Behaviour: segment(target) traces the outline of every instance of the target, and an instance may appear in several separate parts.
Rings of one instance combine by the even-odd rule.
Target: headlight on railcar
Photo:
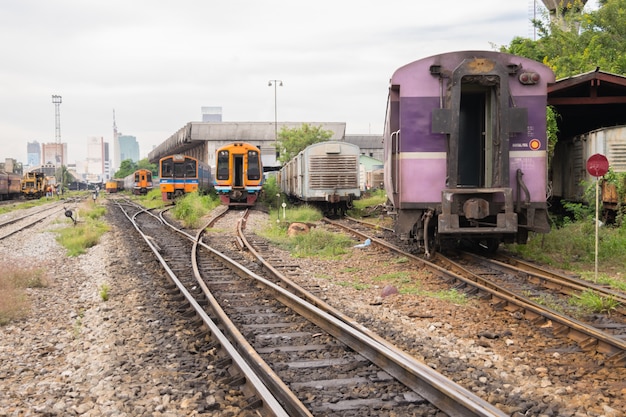
[[[538,73],[534,72],[524,72],[520,74],[518,78],[521,84],[528,85],[533,85],[538,83],[540,79],[540,75]]]

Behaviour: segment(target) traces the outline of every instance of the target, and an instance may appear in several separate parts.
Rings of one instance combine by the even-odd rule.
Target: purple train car
[[[418,245],[428,256],[436,249],[466,241],[494,252],[501,242],[526,243],[529,231],[549,233],[546,197],[547,157],[546,113],[548,83],[554,82],[554,73],[541,63],[522,57],[490,51],[459,51],[436,55],[415,61],[396,70],[390,81],[384,137],[385,165],[384,181],[389,203],[388,211],[395,217],[395,232],[402,239]]]

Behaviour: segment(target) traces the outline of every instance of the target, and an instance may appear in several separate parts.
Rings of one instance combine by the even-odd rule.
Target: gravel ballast
[[[146,416],[239,415],[240,410],[229,409],[230,400],[240,394],[219,385],[212,369],[211,355],[202,351],[197,334],[186,326],[184,317],[163,306],[165,296],[157,283],[163,280],[162,272],[136,238],[127,238],[134,231],[125,224],[106,233],[100,243],[81,256],[69,258],[55,240],[54,228],[67,226],[68,221],[60,212],[59,217],[0,242],[0,256],[7,265],[38,265],[47,270],[48,287],[29,289],[30,311],[27,316],[0,328],[0,416]],[[318,288],[326,301],[421,360],[497,406],[511,416],[601,416],[614,417],[626,415],[626,374],[623,368],[615,369],[603,366],[602,359],[582,352],[574,344],[552,334],[550,328],[538,328],[512,314],[491,310],[484,301],[472,300],[463,305],[423,295],[397,294],[382,298],[385,282],[379,277],[402,271],[409,271],[425,290],[437,291],[444,285],[438,278],[372,247],[356,249],[340,260],[298,259],[301,273],[291,278],[302,286]],[[256,212],[247,227],[263,224],[266,215]],[[102,285],[109,286],[109,300],[101,300]],[[123,221],[120,217],[108,214],[110,222]]]

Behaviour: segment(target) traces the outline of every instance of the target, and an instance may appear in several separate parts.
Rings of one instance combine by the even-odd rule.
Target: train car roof
[[[555,78],[553,71],[546,65],[531,59],[510,54],[493,51],[468,50],[450,52],[428,56],[409,63],[397,69],[393,74],[390,81],[391,86],[405,85],[401,92],[402,96],[412,96],[423,97],[428,96],[435,97],[440,94],[438,82],[431,82],[434,76],[454,69],[463,61],[474,58],[484,58],[501,62],[506,58],[510,62],[506,65],[511,67],[511,71],[518,71],[524,68],[532,67],[540,76],[540,82],[536,85],[545,85],[554,82]]]

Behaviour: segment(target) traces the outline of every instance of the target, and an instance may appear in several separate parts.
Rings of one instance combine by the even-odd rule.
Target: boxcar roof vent
[[[341,146],[342,145],[334,143],[336,144],[326,144],[325,149],[326,154],[339,154],[341,151]]]

